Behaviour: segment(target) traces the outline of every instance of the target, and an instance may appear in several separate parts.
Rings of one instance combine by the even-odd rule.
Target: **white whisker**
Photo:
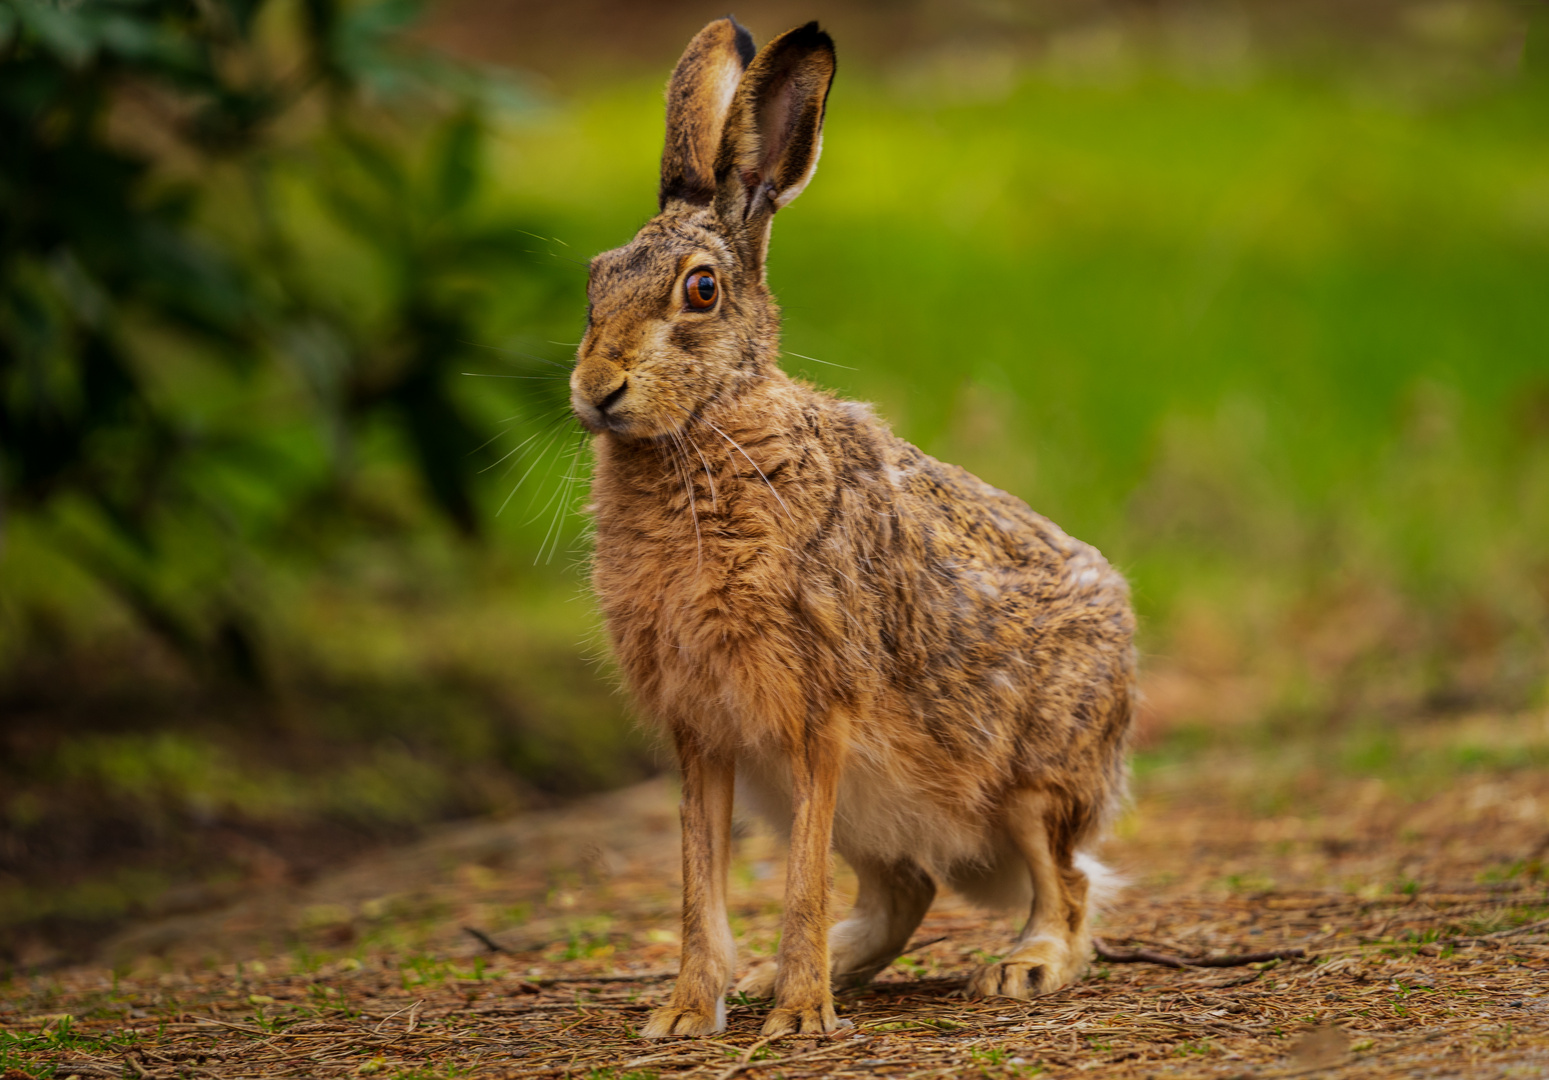
[[[469,372],[465,371],[458,374],[470,377],[479,377],[541,381],[556,381],[566,377],[563,373],[528,376],[512,374]]]
[[[573,483],[581,477],[575,472],[576,461],[584,444],[584,438],[571,453],[568,467],[562,479],[562,485],[557,493],[560,497],[555,510],[555,515],[545,535],[539,550],[540,558],[548,545],[550,534],[553,534],[554,546],[545,560],[545,565],[552,561],[553,555],[557,553],[562,536],[564,518],[568,510]]]
[[[510,417],[498,422],[499,429],[488,439],[465,455],[469,457],[481,451],[507,433],[509,425],[519,419],[519,417]]]
[[[703,543],[694,490],[687,467],[686,450],[683,446],[680,431],[672,432],[674,443],[674,461],[684,485],[694,526],[696,539],[697,565],[703,567]]]
[[[551,435],[541,450],[535,454],[531,463],[512,489],[497,511],[497,517],[501,515],[511,499],[521,488],[537,466],[543,459],[549,448],[558,437],[562,429],[556,429]],[[537,434],[542,435],[541,431]]]
[[[785,350],[784,355],[790,356],[846,370],[855,371],[860,369],[823,360],[802,354],[786,351]]]
[[[517,350],[498,347],[458,338],[460,344],[532,360],[555,367],[568,372],[568,367],[555,361],[533,354]]]
[[[708,460],[703,451],[684,428],[683,437],[687,443],[693,447],[702,462],[712,498],[712,509],[719,512],[717,490]]]
[[[762,470],[736,441],[707,419],[700,417],[702,421],[714,431],[727,441],[750,463],[786,513],[789,520],[794,523],[795,519],[786,504]]]
[[[491,464],[480,470],[481,473],[489,471],[519,452],[526,446],[554,426],[555,420],[550,420],[549,422]],[[501,432],[483,445],[487,445],[504,432]]]

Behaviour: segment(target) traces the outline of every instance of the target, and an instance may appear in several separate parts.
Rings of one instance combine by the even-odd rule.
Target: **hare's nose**
[[[605,413],[622,398],[628,388],[628,379],[625,375],[616,387],[599,400],[595,401],[595,407],[600,413]]]
[[[627,392],[629,379],[625,373],[616,369],[610,373],[593,368],[578,369],[572,380],[572,391],[571,398],[573,411],[586,427],[596,432],[611,426],[609,410],[615,407]]]

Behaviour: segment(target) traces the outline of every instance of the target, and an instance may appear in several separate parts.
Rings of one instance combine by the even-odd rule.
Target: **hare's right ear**
[[[670,201],[685,201],[703,205],[711,203],[715,190],[714,167],[725,120],[742,75],[755,53],[750,33],[729,16],[710,23],[691,40],[674,71],[667,90],[666,140],[661,167],[659,208],[664,209]]]
[[[736,230],[755,261],[761,263],[773,212],[793,200],[808,183],[819,161],[826,99],[837,64],[832,38],[812,22],[776,37],[760,51],[746,70],[727,117],[715,166],[717,216],[726,227]]]

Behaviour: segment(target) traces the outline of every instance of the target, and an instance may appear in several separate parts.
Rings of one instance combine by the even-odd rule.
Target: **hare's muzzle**
[[[628,375],[617,366],[603,362],[579,365],[571,377],[571,402],[573,411],[582,424],[595,434],[618,428],[609,413],[626,395],[628,388]]]

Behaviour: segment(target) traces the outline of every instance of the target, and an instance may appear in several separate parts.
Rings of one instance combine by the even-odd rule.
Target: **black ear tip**
[[[744,69],[750,64],[756,54],[756,49],[753,37],[749,31],[739,23],[733,15],[729,14],[725,17],[733,28],[734,32],[734,42],[742,65]]]
[[[830,52],[834,52],[834,44],[830,35],[825,31],[821,29],[817,21],[813,20],[792,31],[789,36],[793,44],[799,45],[806,48],[825,49]]]

